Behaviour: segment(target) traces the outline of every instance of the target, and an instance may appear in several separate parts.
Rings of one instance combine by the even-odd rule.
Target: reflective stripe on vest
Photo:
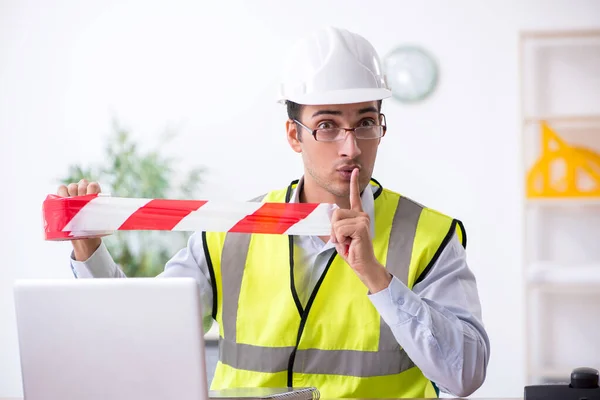
[[[400,348],[398,353],[388,352],[364,352],[348,350],[326,350],[308,349],[298,351],[296,357],[304,357],[310,362],[302,365],[294,365],[293,372],[351,375],[356,376],[375,376],[401,373],[415,365]],[[238,302],[231,301],[223,309],[222,322],[227,341],[220,340],[220,359],[225,363],[235,368],[265,372],[275,372],[288,370],[287,361],[295,346],[283,347],[266,347],[235,343],[236,333],[236,320],[238,312]],[[415,233],[422,208],[409,200],[401,197],[393,220],[387,258],[390,272],[405,284],[407,284],[409,267]],[[251,236],[245,234],[227,233],[222,254],[222,265],[228,265],[222,273],[223,292],[232,298],[239,298],[241,285]],[[381,318],[380,329],[380,343],[378,348],[393,347],[398,344],[389,326]],[[318,358],[320,355],[326,362],[318,364],[310,361]]]
[[[213,385],[214,389],[231,386],[293,386],[316,385],[325,397],[431,397],[436,394],[431,383],[422,374],[398,344],[390,329],[368,301],[366,289],[347,265],[334,254],[305,307],[298,301],[293,282],[293,249],[291,239],[278,235],[215,234],[203,234],[206,254],[215,296],[213,315],[220,325],[220,355]],[[465,244],[464,230],[458,222],[392,192],[384,191],[383,199],[375,199],[376,233],[374,240],[376,255],[391,273],[410,288],[424,276],[455,231]],[[289,201],[289,189],[285,199],[282,192],[273,192],[258,201]],[[352,292],[348,294],[339,291],[335,281]],[[358,314],[348,315],[347,307]]]

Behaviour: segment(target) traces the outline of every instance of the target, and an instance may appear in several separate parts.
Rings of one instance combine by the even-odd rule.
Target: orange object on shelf
[[[580,198],[600,197],[600,154],[584,147],[572,146],[566,143],[546,122],[541,121],[541,137],[542,143],[541,156],[527,174],[527,198]]]

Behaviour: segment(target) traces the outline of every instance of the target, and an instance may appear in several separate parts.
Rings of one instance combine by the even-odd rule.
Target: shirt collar
[[[378,187],[369,184],[365,190],[361,193],[361,199],[363,210],[369,217],[370,222],[371,238],[374,239],[375,237],[375,231],[374,224],[375,226],[374,209],[374,194],[378,189]],[[301,177],[291,195],[290,199],[290,203],[299,203],[299,194],[304,182],[304,177]]]

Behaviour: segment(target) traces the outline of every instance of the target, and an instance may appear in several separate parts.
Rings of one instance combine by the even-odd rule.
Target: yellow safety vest
[[[342,258],[334,253],[304,308],[300,302],[293,283],[293,237],[285,235],[218,233],[203,234],[204,249],[213,285],[213,316],[219,325],[219,360],[211,386],[213,390],[235,387],[316,387],[324,398],[429,398],[438,396],[438,388],[421,373],[398,343],[389,328],[367,297],[368,290]],[[375,179],[369,184],[377,186],[374,204],[374,252],[380,263],[410,288],[423,278],[453,234],[457,233],[466,246],[465,230],[459,221],[427,208],[381,186]],[[260,199],[264,202],[289,202],[292,191],[299,181],[294,181],[287,189],[272,191]]]

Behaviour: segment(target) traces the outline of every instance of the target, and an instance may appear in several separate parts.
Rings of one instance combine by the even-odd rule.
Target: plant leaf
[[[195,166],[187,172],[176,166],[180,160],[161,154],[161,149],[177,136],[177,132],[171,129],[164,132],[160,139],[159,149],[144,152],[132,136],[130,130],[124,128],[115,117],[112,122],[112,133],[108,136],[105,147],[104,162],[97,166],[74,164],[69,166],[66,176],[59,180],[63,184],[77,182],[81,179],[99,180],[109,185],[107,189],[116,197],[169,198],[180,196],[187,198],[194,198],[202,182],[202,178],[206,171],[203,166]],[[142,277],[155,276],[160,273],[171,256],[176,250],[185,246],[191,234],[189,232],[141,231],[120,231],[103,239],[114,260],[128,277]],[[174,186],[178,176],[184,177],[179,187]]]

